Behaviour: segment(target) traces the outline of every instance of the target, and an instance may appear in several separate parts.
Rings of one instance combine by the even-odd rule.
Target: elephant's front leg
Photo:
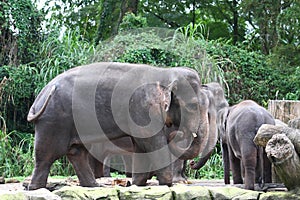
[[[136,152],[133,157],[133,184],[140,185],[145,185],[150,172],[154,170],[160,185],[165,185],[172,186],[172,170],[170,154],[168,147],[166,138],[157,135],[150,138],[136,139],[135,142],[135,148]]]

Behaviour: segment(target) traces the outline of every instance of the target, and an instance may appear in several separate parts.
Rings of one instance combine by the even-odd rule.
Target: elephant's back
[[[271,114],[264,108],[253,101],[247,100],[242,102],[235,107],[230,114],[229,118],[231,118],[230,121],[232,121],[235,130],[239,130],[243,132],[252,132],[254,135],[262,124],[275,124],[275,122]]]

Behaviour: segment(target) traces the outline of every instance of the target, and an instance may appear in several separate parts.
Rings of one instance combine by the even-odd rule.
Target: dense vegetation
[[[298,2],[291,0],[281,1],[277,0],[251,1],[207,0],[200,3],[191,0],[182,2],[169,0],[154,4],[152,0],[125,0],[116,2],[109,0],[88,0],[76,3],[71,0],[66,0],[61,3],[54,3],[50,0],[40,11],[32,0],[5,0],[0,3],[0,129],[0,174],[7,177],[31,175],[33,165],[33,126],[25,121],[28,110],[38,92],[56,75],[72,67],[97,61],[112,61],[136,63],[145,63],[161,67],[188,66],[198,71],[203,83],[218,80],[224,87],[229,103],[234,104],[244,99],[252,99],[266,107],[268,99],[300,99],[300,89],[299,16],[300,6]],[[194,177],[209,178],[222,177],[220,149],[216,147],[216,152],[204,168],[197,172],[188,170],[189,174]],[[51,175],[74,175],[73,170],[64,157],[52,167]]]

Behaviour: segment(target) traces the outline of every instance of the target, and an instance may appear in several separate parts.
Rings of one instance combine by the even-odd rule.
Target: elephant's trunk
[[[198,129],[197,133],[190,133],[190,135],[185,135],[188,133],[184,133],[181,131],[174,131],[169,134],[169,139],[168,137],[170,151],[177,157],[180,159],[185,160],[192,159],[198,156],[201,150],[203,150],[203,145],[206,144],[208,136],[209,132],[208,121],[208,114],[207,112],[203,112],[201,117],[200,126]],[[187,148],[183,148],[176,145],[176,140],[181,140],[187,137],[192,137],[192,141],[189,147]],[[206,140],[204,143],[203,140],[203,139]]]
[[[183,148],[176,145],[176,141],[181,140],[184,138],[184,133],[180,131],[174,131],[172,132],[171,132],[168,139],[169,141],[169,147],[171,152],[177,157],[182,160],[186,160],[196,158],[194,157],[198,156],[200,150],[201,138],[197,135],[193,134],[194,139],[193,140],[191,144],[188,148]]]
[[[197,170],[203,167],[207,161],[210,157],[213,152],[213,150],[211,150],[207,155],[203,157],[201,156],[198,162],[196,163],[193,161],[191,161],[189,165],[190,165],[191,169]]]
[[[213,108],[215,107],[214,103],[211,102],[212,106],[209,110],[209,117],[208,115],[209,121],[209,134],[207,139],[202,142],[202,145],[204,148],[200,150],[201,154],[198,162],[197,163],[193,162],[190,163],[190,167],[193,169],[197,170],[204,166],[207,161],[210,157],[213,152],[216,145],[218,136],[216,120],[216,110]]]

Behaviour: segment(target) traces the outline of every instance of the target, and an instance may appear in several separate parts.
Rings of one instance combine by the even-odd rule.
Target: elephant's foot
[[[159,182],[159,185],[166,185],[170,187],[171,185],[172,187],[172,182],[173,176],[172,171],[162,170],[161,171],[157,173],[157,178]]]
[[[46,183],[33,183],[31,182],[28,186],[28,187],[24,189],[29,190],[34,190],[42,188],[46,188]]]
[[[85,187],[99,187],[99,185],[95,180],[95,182],[81,183],[80,181],[80,186]]]
[[[249,184],[251,185],[245,184],[245,189],[250,190],[254,190],[254,184]]]
[[[187,179],[181,176],[173,176],[173,181],[171,182],[176,183],[183,183],[187,182]]]
[[[133,174],[132,180],[132,184],[134,185],[141,186],[146,186],[146,183],[148,178],[148,174],[146,173],[139,173],[137,174]]]

